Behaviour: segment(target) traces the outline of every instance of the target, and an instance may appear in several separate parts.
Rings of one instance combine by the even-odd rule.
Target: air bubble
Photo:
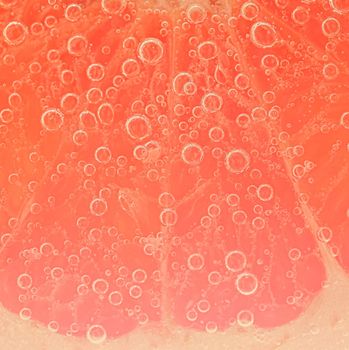
[[[52,269],[50,273],[51,277],[51,278],[55,280],[59,280],[63,278],[64,276],[64,272],[63,268],[59,267],[55,267],[53,268]]]
[[[43,112],[43,113],[41,117],[41,123],[44,128],[48,131],[56,131],[60,129],[63,125],[64,121],[64,117],[63,112],[56,108],[50,108]]]
[[[152,131],[152,128],[149,119],[143,115],[135,115],[133,116],[128,118],[125,124],[126,130],[129,136],[133,139],[138,140],[142,140],[146,138],[151,135]]]
[[[103,80],[103,79],[105,75],[105,68],[102,64],[98,63],[94,63],[90,65],[89,65],[86,71],[87,76],[91,81],[96,82]]]
[[[251,295],[255,293],[257,291],[258,287],[258,281],[255,275],[251,273],[245,272],[247,273],[242,273],[237,277],[236,282],[236,287],[239,292],[243,295]]]
[[[211,60],[218,56],[218,49],[216,43],[212,41],[205,41],[205,42],[200,43],[197,49],[199,58],[203,59],[204,60]]]
[[[197,308],[200,313],[206,313],[210,310],[211,306],[209,301],[205,299],[204,299],[197,301]]]
[[[329,0],[329,3],[333,10],[338,13],[340,14],[344,14],[349,13],[349,1],[347,0]]]
[[[190,5],[187,9],[186,14],[189,22],[195,24],[199,24],[205,21],[207,14],[206,10],[201,6],[197,4],[192,4],[194,5]]]
[[[238,250],[233,250],[228,253],[225,257],[225,265],[228,270],[234,272],[239,272],[243,270],[246,267],[247,261],[246,257],[244,253]]]
[[[187,262],[188,268],[193,271],[197,271],[201,270],[204,266],[205,263],[204,258],[201,254],[197,253],[196,253],[189,255]]]
[[[241,310],[237,315],[237,323],[242,327],[248,327],[253,325],[254,321],[254,313],[249,310]]]
[[[106,13],[110,15],[114,15],[119,13],[125,8],[126,4],[126,0],[102,0],[101,3],[102,10]]]
[[[114,306],[118,306],[122,304],[123,300],[123,298],[122,294],[118,291],[114,291],[109,294],[108,299],[109,303]]]
[[[327,17],[322,23],[322,31],[324,35],[330,38],[334,37],[339,34],[339,33],[341,29],[340,23],[336,18],[332,17]]]
[[[93,344],[100,344],[104,342],[107,338],[107,334],[105,328],[101,325],[91,325],[87,331],[87,335],[86,333],[87,340]]]
[[[109,126],[114,122],[114,110],[111,104],[106,102],[100,105],[97,111],[97,115],[99,120],[102,125]]]
[[[320,227],[317,231],[317,237],[319,240],[320,241],[324,243],[328,243],[332,238],[333,234],[332,230],[328,227]]]
[[[262,185],[258,186],[256,193],[258,198],[262,201],[267,202],[265,201],[269,201],[273,198],[274,194],[274,191],[272,186],[268,184],[260,184]]]
[[[345,112],[341,115],[340,120],[340,125],[346,129],[349,129],[349,112]]]
[[[15,21],[11,21],[13,22],[8,23],[3,30],[3,36],[5,40],[9,45],[13,45],[14,46],[22,44],[25,40],[27,36],[28,32],[26,25],[25,27],[22,23]]]
[[[181,155],[182,160],[187,164],[191,166],[196,166],[200,164],[202,162],[204,155],[203,148],[202,150],[201,146],[195,143],[191,143],[186,145],[185,145],[182,150]]]
[[[251,28],[250,35],[252,43],[259,48],[270,48],[274,46],[276,44],[277,40],[277,35],[275,30],[272,25],[266,22],[256,22]]]
[[[31,288],[32,284],[32,278],[29,274],[25,273],[21,274],[17,277],[17,286],[22,289],[26,290]]]
[[[105,146],[100,146],[102,147],[98,147],[95,152],[95,158],[98,163],[105,164],[109,163],[112,157],[111,152],[109,148]]]
[[[147,38],[139,45],[138,50],[138,56],[141,61],[146,64],[155,65],[159,63],[162,59],[164,54],[164,48],[163,44],[159,39],[153,38]]]
[[[240,149],[234,149],[227,154],[225,160],[225,165],[227,170],[232,173],[236,174],[240,174],[244,172],[250,165],[250,157],[246,150]]]
[[[0,110],[0,121],[4,123],[5,124],[10,124],[14,119],[14,113],[11,109],[7,108]]]
[[[174,197],[171,193],[167,192],[160,193],[158,201],[160,206],[167,208],[171,207],[173,206],[175,202],[175,198]]]
[[[139,283],[144,283],[147,279],[147,274],[145,270],[141,269],[137,269],[132,272],[132,278],[134,282]]]
[[[71,22],[75,22],[79,20],[81,18],[82,10],[81,6],[77,4],[71,4],[67,6],[64,12],[64,15],[67,20]]]
[[[310,17],[309,9],[307,9],[302,6],[297,6],[292,13],[292,15],[291,15],[293,20],[296,24],[303,25],[307,23],[309,21]]]
[[[94,281],[92,284],[92,289],[95,293],[99,295],[103,295],[106,294],[109,288],[109,283],[104,279],[99,278],[99,279],[94,280]]]
[[[30,320],[32,316],[32,310],[30,308],[24,307],[26,308],[22,308],[19,312],[19,317],[23,320]]]
[[[255,19],[259,14],[259,9],[258,5],[252,2],[245,2],[241,7],[240,12],[242,17],[247,20],[251,21]]]
[[[222,109],[223,102],[223,98],[217,94],[213,92],[212,93],[208,93],[202,97],[201,104],[203,108],[203,110],[207,112],[208,113],[215,113]]]
[[[324,78],[328,80],[332,80],[338,77],[339,73],[339,70],[336,64],[332,63],[328,63],[324,65],[323,69],[322,73],[323,71]]]
[[[108,208],[108,206],[106,200],[101,198],[97,198],[93,200],[92,200],[90,204],[90,211],[93,215],[97,216],[101,216],[105,214]]]
[[[193,76],[186,72],[180,72],[173,78],[172,82],[172,86],[173,90],[177,95],[182,96],[187,94],[185,90],[185,88],[186,84],[194,82],[193,81]]]
[[[302,256],[301,251],[297,248],[293,248],[289,250],[288,255],[289,259],[293,261],[298,261],[301,257]]]
[[[86,54],[88,50],[88,42],[86,38],[84,36],[80,35],[75,35],[68,40],[67,45],[67,49],[70,54],[74,56],[78,57],[82,56]]]
[[[143,293],[143,291],[141,287],[137,285],[132,285],[134,286],[131,286],[129,290],[129,295],[130,293],[131,298],[136,299],[142,298],[141,297]]]
[[[122,64],[121,69],[122,73],[125,77],[130,78],[137,76],[140,72],[140,68],[139,64],[135,59],[129,58],[130,59],[126,59]]]
[[[160,214],[160,221],[163,226],[173,226],[177,223],[178,217],[178,216],[175,210],[169,208],[165,208],[167,209],[162,210]]]

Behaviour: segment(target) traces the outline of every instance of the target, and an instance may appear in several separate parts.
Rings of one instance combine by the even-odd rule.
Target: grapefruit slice
[[[348,269],[346,227],[348,218],[344,185],[347,175],[348,146],[346,140],[349,122],[345,105],[347,61],[344,33],[347,26],[347,5],[341,1],[288,3],[284,1],[138,2],[115,0],[87,2],[44,1],[0,1],[1,30],[0,191],[0,303],[23,319],[36,321],[53,332],[84,337],[96,344],[118,337],[146,324],[159,326],[174,325],[212,333],[234,327],[276,327],[295,319],[306,310],[325,282],[326,274],[322,253],[327,246],[344,268]]]

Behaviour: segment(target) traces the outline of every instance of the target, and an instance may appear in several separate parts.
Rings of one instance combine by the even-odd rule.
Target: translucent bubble
[[[250,157],[246,150],[240,149],[234,149],[229,152],[226,156],[225,161],[225,165],[227,170],[232,173],[237,174],[243,173],[249,166],[250,164]]]
[[[21,274],[17,277],[17,286],[22,289],[30,289],[32,285],[32,278],[29,274],[25,273]]]
[[[209,204],[208,210],[208,214],[210,217],[217,218],[221,213],[221,207],[219,205],[215,204],[211,204],[210,206]]]
[[[212,127],[209,131],[209,138],[214,142],[219,142],[223,139],[225,134],[223,129],[221,127],[215,126],[216,127]]]
[[[186,13],[188,20],[190,23],[197,24],[204,22],[207,16],[207,12],[206,11],[201,5],[197,4],[193,4],[189,6],[188,7]]]
[[[202,150],[201,146],[195,143],[191,143],[186,145],[185,145],[182,150],[181,155],[182,160],[187,164],[191,166],[195,166],[200,164],[202,162],[204,155],[203,148]]]
[[[22,308],[19,312],[19,317],[23,320],[30,320],[32,316],[32,310],[30,308],[24,307],[26,308]]]
[[[52,253],[53,255],[54,247],[53,245],[54,244],[46,242],[48,243],[42,243],[39,249],[39,250],[41,254],[42,255],[46,257],[51,255]]]
[[[242,17],[247,20],[251,21],[255,19],[259,14],[259,9],[258,5],[252,2],[245,2],[241,7],[240,12]]]
[[[277,40],[277,34],[275,30],[272,25],[266,22],[256,22],[258,23],[254,23],[252,27],[251,26],[250,36],[252,43],[259,48],[270,48],[274,46],[276,44]]]
[[[320,241],[324,243],[328,243],[332,238],[333,234],[332,230],[328,227],[320,227],[317,231],[317,237],[319,240]]]
[[[280,62],[278,57],[273,54],[266,54],[268,55],[264,55],[261,60],[261,64],[262,68],[266,69],[270,69],[272,70],[276,69],[279,65]]]
[[[340,120],[340,125],[346,129],[349,129],[349,112],[345,112],[341,115]]]
[[[5,124],[10,124],[14,119],[14,114],[12,110],[8,108],[7,108],[0,110],[0,121],[4,123]]]
[[[213,321],[208,321],[205,326],[205,328],[206,332],[212,334],[216,332],[217,332],[218,328],[217,324]]]
[[[134,299],[138,299],[142,297],[143,291],[141,287],[137,285],[134,285],[130,287],[129,292],[130,296]]]
[[[217,271],[213,271],[208,274],[208,282],[212,285],[219,285],[222,281],[222,275]]]
[[[83,130],[78,130],[76,131],[75,131],[72,138],[75,145],[81,146],[87,143],[88,139],[88,134]]]
[[[213,113],[217,112],[222,109],[223,103],[223,98],[217,94],[213,92],[212,93],[208,93],[204,95],[201,101],[201,104],[205,112],[206,111],[208,113]]]
[[[238,206],[240,202],[240,196],[236,194],[232,194],[234,193],[227,195],[226,201],[229,206]]]
[[[334,37],[340,33],[341,27],[340,23],[336,18],[332,17],[327,17],[322,23],[322,31],[324,35],[331,38],[332,37]]]
[[[205,299],[204,299],[197,301],[197,307],[198,311],[202,313],[206,313],[210,310],[211,306],[209,301]]]
[[[81,18],[82,10],[81,6],[77,4],[71,4],[67,6],[64,12],[64,15],[67,20],[71,22],[75,22],[79,20]]]
[[[60,110],[56,108],[50,108],[43,112],[43,113],[41,117],[41,123],[44,128],[48,131],[56,131],[60,129],[63,125],[64,121],[64,115],[61,110]]]
[[[247,273],[242,273],[237,277],[236,282],[236,287],[239,292],[243,295],[251,295],[255,293],[257,291],[258,287],[258,281],[255,275],[251,273],[245,272]]]
[[[67,112],[71,112],[75,110],[78,105],[79,101],[79,97],[77,94],[73,93],[68,93],[64,95],[63,95],[61,99],[60,104],[62,111]]]
[[[289,259],[293,261],[298,261],[301,257],[302,256],[301,251],[297,248],[293,248],[289,250],[288,255]]]
[[[85,55],[88,51],[88,45],[89,45],[87,40],[84,36],[80,35],[77,35],[70,37],[67,43],[67,49],[70,54],[74,56],[79,57]]]
[[[64,276],[64,272],[63,268],[59,267],[55,267],[51,269],[51,273],[50,274],[52,279],[57,280],[59,280],[63,278]]]
[[[110,15],[114,15],[120,13],[126,6],[126,0],[101,0],[101,4],[102,10],[106,13]]]
[[[9,45],[13,45],[14,46],[19,45],[24,42],[28,34],[28,31],[26,25],[25,27],[22,23],[15,21],[11,21],[13,22],[8,23],[3,30],[3,36],[5,40]]]
[[[237,272],[241,271],[246,267],[247,261],[246,257],[244,253],[238,250],[233,250],[228,253],[225,257],[225,265],[228,270],[233,272]]]
[[[109,294],[108,299],[109,303],[114,306],[118,306],[122,304],[123,300],[123,295],[118,291],[114,291]]]
[[[56,321],[50,321],[48,324],[48,330],[54,333],[58,332],[59,328],[59,323]]]
[[[242,310],[238,312],[237,317],[237,323],[242,327],[248,327],[254,324],[254,313],[249,310]]]
[[[111,104],[106,102],[100,105],[97,111],[97,115],[99,120],[102,125],[109,126],[114,122],[114,110]]]
[[[149,119],[143,115],[135,115],[128,118],[125,124],[126,130],[129,136],[133,139],[138,140],[142,140],[146,138],[151,135],[152,131],[152,128]]]
[[[242,225],[246,223],[247,219],[247,215],[245,211],[241,210],[236,210],[232,215],[232,220],[235,224],[240,225]]]
[[[106,200],[101,198],[97,198],[93,200],[92,200],[90,204],[90,211],[93,215],[97,216],[101,216],[105,214],[108,208],[108,206]]]
[[[86,335],[88,341],[93,344],[100,344],[104,342],[107,338],[107,334],[105,328],[101,325],[93,325],[88,328]]]
[[[125,77],[130,78],[137,76],[140,72],[140,68],[139,64],[135,59],[129,58],[130,59],[126,59],[122,64],[121,69],[122,73]]]
[[[103,91],[99,88],[93,87],[86,91],[86,98],[88,102],[92,104],[96,104],[100,102],[102,100],[103,96]]]
[[[329,3],[333,10],[338,13],[340,14],[344,14],[349,13],[349,1],[347,0],[329,0]]]
[[[178,95],[183,96],[181,95],[186,95],[185,89],[185,85],[188,83],[193,82],[193,78],[192,75],[186,72],[180,72],[173,78],[172,85],[173,91]]]
[[[237,89],[240,90],[244,90],[248,89],[250,85],[250,81],[249,77],[245,74],[243,73],[238,73],[234,79],[234,83]]]
[[[134,282],[139,283],[144,283],[147,279],[147,274],[145,270],[141,269],[137,269],[132,272],[132,278]]]
[[[193,253],[188,257],[187,264],[189,269],[193,271],[197,271],[201,270],[204,266],[205,263],[204,258],[201,254],[197,253]]]
[[[262,201],[269,201],[273,198],[274,194],[274,191],[272,186],[268,184],[260,184],[262,185],[258,186],[256,193],[258,198]]]
[[[215,42],[211,41],[205,41],[198,45],[197,51],[198,53],[199,58],[203,59],[204,60],[211,60],[218,56],[218,48]]]
[[[332,63],[328,63],[324,65],[323,70],[323,74],[325,79],[328,80],[332,80],[338,77],[339,73],[339,69],[336,64]]]
[[[160,206],[167,208],[171,207],[173,206],[175,202],[175,198],[174,197],[171,193],[167,192],[162,192],[159,196],[159,197],[158,201]]]
[[[94,280],[92,284],[92,290],[97,294],[102,295],[106,294],[109,288],[109,284],[105,279],[99,278],[95,280]]]
[[[91,81],[96,82],[100,81],[104,78],[105,74],[105,68],[102,64],[98,63],[94,63],[89,65],[86,71],[87,76]]]
[[[173,209],[167,208],[163,210],[162,210],[160,214],[160,221],[163,226],[172,226],[176,224],[178,219],[178,217],[177,212]]]
[[[266,109],[260,106],[256,106],[258,107],[253,108],[251,112],[251,116],[254,121],[257,122],[265,121],[267,117],[267,113]]]
[[[196,310],[195,309],[191,309],[186,312],[186,318],[189,322],[193,322],[197,320],[198,316],[198,314]]]
[[[112,157],[110,149],[106,146],[100,146],[102,147],[98,147],[95,152],[95,157],[96,161],[102,164],[106,164],[109,163]]]
[[[296,24],[302,25],[306,24],[309,20],[310,18],[310,14],[309,9],[306,8],[302,6],[297,6],[293,11],[291,16],[293,20]]]
[[[159,63],[162,59],[164,54],[164,46],[162,42],[158,39],[156,38],[145,38],[141,43],[138,48],[138,56],[141,61],[146,64],[155,65]]]

